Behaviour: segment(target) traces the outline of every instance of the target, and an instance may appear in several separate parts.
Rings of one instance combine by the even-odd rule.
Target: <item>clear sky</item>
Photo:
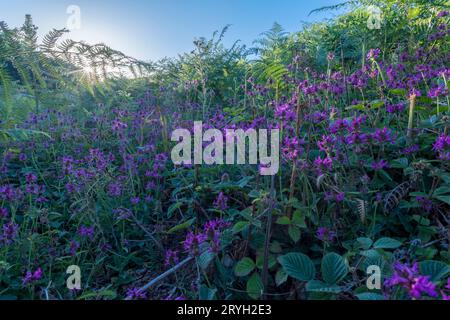
[[[64,28],[70,15],[66,12],[68,5],[77,5],[81,10],[81,29],[72,31],[70,37],[76,40],[84,40],[90,43],[103,42],[134,57],[146,60],[156,60],[167,56],[171,57],[183,52],[193,49],[192,40],[201,36],[210,37],[215,30],[220,30],[228,24],[232,25],[225,39],[225,44],[229,45],[239,40],[248,45],[263,32],[268,30],[276,20],[288,31],[300,30],[303,22],[312,22],[334,17],[334,13],[330,12],[308,16],[309,12],[314,9],[343,2],[342,0],[202,0],[9,0],[0,0],[0,20],[7,22],[10,27],[16,27],[22,24],[25,14],[32,14],[35,23],[40,29],[40,35],[54,28]]]

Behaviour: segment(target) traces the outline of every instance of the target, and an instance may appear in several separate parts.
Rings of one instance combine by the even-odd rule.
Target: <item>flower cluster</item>
[[[22,285],[25,286],[37,281],[41,279],[43,274],[42,270],[43,269],[39,268],[33,272],[31,271],[27,271],[25,275],[22,279]]]
[[[420,274],[419,269],[418,263],[414,263],[411,265],[399,263],[398,261],[393,264],[393,273],[391,277],[387,279],[384,283],[388,290],[394,287],[400,287],[406,290],[406,291],[410,297],[416,299],[420,299],[424,296],[437,297],[436,285],[429,280],[429,276],[424,276]]]

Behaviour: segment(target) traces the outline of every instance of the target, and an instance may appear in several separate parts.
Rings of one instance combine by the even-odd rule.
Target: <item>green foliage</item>
[[[298,280],[305,281],[314,279],[315,273],[315,267],[313,263],[309,257],[301,253],[295,253],[293,252],[279,257],[278,260],[288,275]]]

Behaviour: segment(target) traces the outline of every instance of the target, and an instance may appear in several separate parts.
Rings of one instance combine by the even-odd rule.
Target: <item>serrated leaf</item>
[[[383,238],[381,238],[376,241],[373,246],[376,249],[395,249],[401,246],[403,244],[399,241],[391,238],[385,237]]]
[[[206,270],[209,265],[215,256],[214,253],[213,253],[208,250],[207,250],[201,254],[198,258],[197,260],[199,265],[201,269]]]
[[[333,293],[340,293],[342,290],[342,288],[336,285],[330,285],[318,280],[310,280],[306,285],[306,291],[312,292]]]
[[[288,229],[288,233],[291,239],[296,243],[300,240],[301,233],[299,228],[295,226],[289,226]]]
[[[373,242],[370,238],[364,237],[360,237],[356,239],[359,244],[359,247],[365,250],[368,250],[371,246],[373,243]]]
[[[335,253],[328,253],[322,260],[321,269],[323,278],[327,284],[332,285],[339,283],[343,279],[344,279],[348,272],[348,268],[346,264],[344,259],[339,255]]]
[[[314,279],[315,273],[315,268],[313,263],[309,257],[301,253],[295,253],[293,252],[279,257],[278,260],[288,275],[298,280],[305,281]]]
[[[264,255],[262,254],[258,256],[256,260],[256,267],[260,269],[264,268],[263,267],[264,261]],[[269,253],[268,260],[268,267],[269,269],[275,266],[277,262],[274,256],[270,254]]]
[[[245,257],[239,261],[236,265],[234,271],[236,276],[241,277],[246,276],[252,272],[255,268],[255,264],[253,260],[247,257]]]
[[[246,287],[247,293],[251,298],[256,299],[260,298],[263,292],[263,285],[262,280],[260,276],[256,271],[255,273],[253,273],[251,277],[248,279]]]
[[[280,285],[287,281],[288,276],[284,269],[282,268],[280,268],[277,272],[275,276],[275,282],[277,286],[281,286]]]
[[[360,252],[361,255],[365,257],[374,259],[380,257],[380,253],[377,250],[371,249],[367,250],[365,250]]]
[[[448,275],[450,272],[450,266],[444,262],[431,260],[426,260],[428,261],[423,261],[419,263],[419,267],[421,272],[421,274],[430,276],[430,280],[435,282],[440,280],[444,277]]]

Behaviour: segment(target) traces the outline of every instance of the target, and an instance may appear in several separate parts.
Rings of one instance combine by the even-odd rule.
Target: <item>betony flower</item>
[[[389,168],[389,164],[386,160],[382,159],[378,161],[373,161],[371,165],[371,168],[376,171],[385,169]]]
[[[13,243],[18,233],[19,226],[12,221],[8,222],[9,223],[4,224],[2,229],[3,231],[2,235],[0,236],[0,240],[6,244],[8,245]]]
[[[29,284],[37,281],[41,279],[42,277],[42,270],[43,269],[39,268],[33,272],[31,271],[27,271],[25,275],[22,279],[22,285],[25,286]]]
[[[317,238],[322,241],[328,243],[333,242],[336,237],[336,233],[328,228],[326,227],[319,227],[316,233]]]
[[[367,55],[367,59],[370,60],[376,60],[379,56],[381,52],[382,51],[378,48],[374,49],[370,49]]]
[[[0,208],[0,219],[5,218],[7,218],[9,215],[8,209],[6,208]]]
[[[81,225],[78,230],[78,234],[82,237],[88,238],[92,240],[94,236],[94,227],[88,227],[84,225]]]
[[[217,197],[214,202],[214,206],[218,209],[224,211],[227,209],[228,209],[228,197],[222,192],[221,191]]]
[[[129,288],[126,293],[126,299],[129,300],[143,300],[147,299],[147,294],[139,288]]]
[[[203,234],[194,234],[193,232],[189,232],[186,237],[185,242],[184,240],[183,245],[184,249],[191,253],[191,254],[195,256],[199,254],[199,245],[205,242],[207,237]]]
[[[168,249],[165,253],[165,260],[164,265],[167,267],[172,266],[178,263],[179,261],[178,252],[179,251],[175,250]]]
[[[437,296],[436,290],[436,286],[429,280],[429,276],[424,276],[419,273],[418,263],[415,263],[411,266],[407,264],[403,264],[397,261],[393,264],[393,272],[392,276],[385,281],[384,284],[389,290],[397,286],[405,289],[409,296],[414,299],[421,299],[425,295],[433,297]]]

